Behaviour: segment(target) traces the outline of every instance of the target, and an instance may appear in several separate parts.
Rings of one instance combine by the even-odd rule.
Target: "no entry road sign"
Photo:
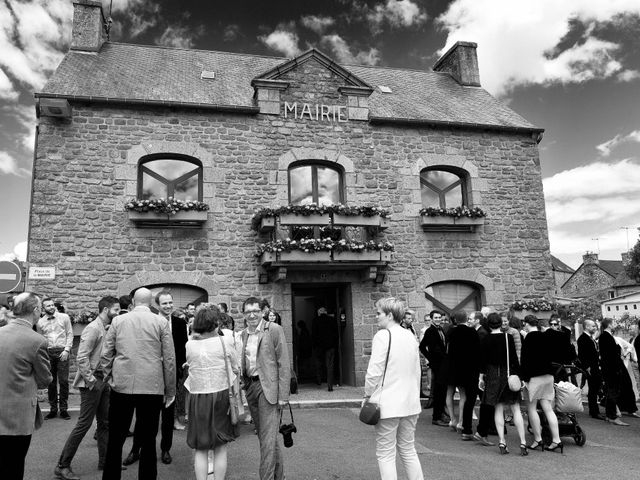
[[[18,287],[22,279],[22,271],[18,265],[9,261],[0,261],[0,293],[9,293]]]

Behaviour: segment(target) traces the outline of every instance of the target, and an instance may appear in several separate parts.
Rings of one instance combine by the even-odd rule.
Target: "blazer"
[[[290,389],[291,369],[288,348],[283,328],[273,322],[264,321],[262,330],[258,332],[258,343],[256,359],[256,365],[261,386],[266,400],[271,404],[275,404],[281,401],[289,401]],[[248,332],[246,328],[242,333],[242,356],[241,360],[242,374],[246,378],[246,349]]]
[[[370,397],[372,402],[378,403],[380,410],[380,418],[404,417],[419,414],[422,410],[420,402],[420,387],[421,375],[418,345],[414,336],[410,331],[403,328],[398,324],[394,324],[388,328],[378,331],[373,338],[372,351],[365,378],[365,396]],[[378,386],[382,381],[388,350],[389,356],[383,387],[379,390]],[[389,351],[389,336],[391,336],[391,346]]]
[[[37,389],[46,388],[52,380],[47,350],[47,340],[41,335],[32,330],[32,325],[29,321],[18,318],[12,318],[8,324],[0,328],[0,396],[0,435],[7,436],[22,436],[31,435],[36,428],[36,424],[41,425],[42,417],[38,408]]]
[[[554,375],[554,369],[552,366],[549,348],[549,337],[542,332],[538,331],[531,331],[526,335],[522,344],[521,359],[521,379],[527,382],[533,377],[545,375]]]
[[[447,375],[447,384],[464,387],[470,384],[476,385],[478,381],[479,368],[478,361],[480,349],[480,340],[476,330],[463,324],[452,327],[449,329],[447,361],[448,362]]]
[[[147,306],[137,306],[132,311],[114,318],[110,327],[105,336],[101,361],[101,366],[105,378],[116,392],[127,394],[142,394],[176,396],[176,372],[175,351],[168,321],[164,318],[151,312]]]
[[[77,353],[77,371],[73,383],[74,388],[93,388],[97,380],[94,374],[100,365],[100,360],[102,351],[103,341],[106,331],[101,318],[97,318],[86,326],[82,333]]]
[[[626,368],[621,357],[621,351],[620,347],[616,342],[613,336],[608,331],[603,331],[599,338],[599,350],[601,362],[601,368],[604,379],[609,383],[614,383],[621,371],[626,370]]]
[[[447,337],[446,334],[448,333],[443,331],[445,338],[444,343],[435,325],[432,325],[426,330],[422,340],[420,343],[419,348],[420,352],[424,355],[433,367],[438,368],[443,362],[446,357],[446,352],[447,348],[446,341]]]
[[[584,332],[579,337],[577,341],[578,347],[578,356],[582,367],[589,370],[590,375],[595,375],[600,374],[600,369],[599,354],[595,342],[588,333]]]
[[[171,315],[171,330],[175,353],[176,370],[178,378],[182,372],[182,367],[186,361],[186,344],[188,340],[187,327],[185,320],[175,315]]]

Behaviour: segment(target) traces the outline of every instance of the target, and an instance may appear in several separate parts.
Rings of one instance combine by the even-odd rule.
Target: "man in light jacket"
[[[290,383],[290,367],[287,343],[282,327],[263,318],[259,299],[250,296],[243,304],[243,311],[248,328],[242,332],[243,351],[241,361],[243,381],[249,408],[257,429],[261,454],[259,474],[261,480],[282,480],[284,476],[283,458],[278,438],[280,411],[288,402]]]
[[[104,469],[108,435],[109,387],[103,380],[104,376],[103,371],[99,368],[104,336],[112,321],[120,312],[119,300],[111,295],[101,299],[98,304],[99,316],[86,326],[82,333],[77,354],[77,363],[78,369],[73,383],[73,387],[80,389],[80,414],[76,425],[66,441],[57,465],[54,470],[54,475],[63,480],[80,480],[71,469],[71,463],[82,440],[96,417],[97,421],[98,464],[98,470]]]
[[[138,476],[140,480],[157,479],[156,439],[161,408],[170,405],[174,401],[176,392],[176,375],[175,352],[170,327],[166,319],[151,312],[149,307],[152,299],[151,291],[145,288],[139,288],[134,295],[134,309],[130,312],[115,318],[105,337],[101,362],[101,367],[111,387],[109,418],[109,435],[103,480],[120,480],[121,476],[122,448],[129,430],[134,410],[142,433],[140,458]]]
[[[52,380],[47,350],[47,340],[31,329],[39,319],[41,308],[41,300],[31,292],[25,292],[15,297],[12,317],[5,326],[0,328],[0,399],[0,475],[3,479],[20,480],[24,477],[24,462],[30,444],[33,431],[41,425],[43,420],[38,406],[37,389],[45,388]]]

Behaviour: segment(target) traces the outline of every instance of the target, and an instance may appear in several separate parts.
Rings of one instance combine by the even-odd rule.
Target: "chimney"
[[[99,0],[77,0],[73,1],[74,9],[71,45],[69,49],[78,51],[97,52],[108,37],[105,27],[107,23],[102,10],[102,2]]]
[[[450,74],[460,85],[467,86],[480,86],[480,81],[476,47],[477,49],[477,43],[458,41],[436,62],[432,69],[437,72],[445,72]]]
[[[598,255],[597,253],[591,252],[586,252],[583,256],[583,263],[585,266],[588,265],[597,265],[599,264]]]

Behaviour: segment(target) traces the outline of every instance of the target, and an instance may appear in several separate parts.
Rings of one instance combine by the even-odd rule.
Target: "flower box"
[[[364,250],[362,251],[351,251],[333,252],[333,257],[334,261],[341,262],[363,262],[380,261],[380,256],[381,252],[373,250]]]
[[[298,250],[287,252],[281,252],[279,255],[279,260],[285,262],[331,262],[331,251],[322,251],[306,252]]]
[[[192,227],[199,227],[208,220],[208,211],[179,211],[173,215],[163,214],[155,212],[145,212],[127,211],[129,220],[142,227]]]
[[[264,233],[272,231],[275,229],[275,217],[263,217],[260,222],[259,231],[262,233]]]
[[[333,214],[333,224],[340,226],[364,226],[379,227],[382,225],[382,221],[388,219],[384,219],[378,215],[373,216],[355,215],[349,215]]]
[[[280,225],[291,225],[324,226],[330,224],[330,217],[328,213],[323,214],[302,215],[290,214],[280,214]]]
[[[463,217],[441,216],[432,216],[422,215],[420,218],[420,226],[426,231],[432,231],[445,232],[449,231],[456,232],[473,232],[480,226],[484,224],[484,217]]]
[[[539,310],[537,311],[526,309],[522,310],[512,310],[516,318],[523,319],[528,315],[533,315],[537,318],[541,320],[548,320],[555,311],[541,311]]]

